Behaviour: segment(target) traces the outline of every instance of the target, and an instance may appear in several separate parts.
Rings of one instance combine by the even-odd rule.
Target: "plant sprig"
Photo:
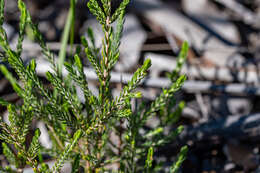
[[[95,35],[91,28],[87,30],[89,39],[82,37],[81,41],[87,58],[97,74],[99,85],[99,95],[94,95],[90,89],[86,76],[80,50],[75,53],[71,51],[67,56],[67,47],[69,39],[72,45],[74,38],[74,24],[77,0],[72,0],[67,22],[63,33],[62,44],[59,54],[59,60],[55,53],[51,52],[37,26],[32,21],[30,14],[22,0],[17,0],[20,13],[19,36],[16,48],[12,50],[5,31],[3,27],[5,0],[0,0],[0,45],[4,53],[3,60],[9,63],[15,74],[11,73],[10,69],[1,64],[0,69],[22,101],[20,104],[10,103],[0,97],[0,104],[7,108],[9,123],[4,122],[0,116],[0,139],[4,141],[2,145],[3,153],[11,166],[0,168],[0,172],[22,172],[27,164],[37,173],[60,172],[65,163],[71,163],[73,173],[80,172],[111,172],[110,165],[115,165],[118,172],[132,173],[139,172],[155,172],[155,168],[159,165],[156,160],[155,153],[158,147],[165,145],[171,141],[182,132],[184,127],[180,126],[166,135],[166,127],[177,121],[185,104],[181,101],[178,105],[173,101],[175,92],[180,90],[186,78],[184,75],[179,75],[182,66],[186,58],[188,50],[188,44],[184,43],[178,59],[177,68],[168,74],[172,82],[169,88],[163,89],[162,93],[147,107],[141,99],[141,104],[133,109],[132,100],[142,98],[142,93],[136,90],[148,73],[152,61],[148,59],[136,70],[131,79],[123,88],[117,98],[113,96],[111,90],[111,73],[120,56],[119,50],[125,17],[126,8],[131,0],[122,0],[118,8],[112,13],[111,0],[89,0],[87,5],[90,11],[97,19],[102,26],[104,35],[101,48],[97,48],[95,44]],[[23,50],[23,41],[26,36],[25,27],[30,27],[34,38],[41,48],[42,53],[53,69],[45,74],[51,87],[47,88],[37,75],[36,69],[37,65],[35,58],[26,66],[21,57]],[[52,148],[46,148],[40,144],[41,131],[32,125],[34,121],[40,121],[44,123],[51,141]],[[171,168],[171,172],[177,172],[185,158],[187,154],[187,147],[183,147],[175,163]],[[146,123],[152,116],[157,116],[160,120],[160,124],[156,127],[147,130]],[[51,168],[44,162],[42,154],[48,154],[56,162]],[[77,88],[83,92],[85,101],[81,102]],[[116,28],[112,25],[116,21]],[[118,142],[114,141],[112,137],[116,138]],[[144,134],[139,133],[144,130]],[[161,116],[162,112],[166,114]],[[65,76],[65,72],[69,73]]]

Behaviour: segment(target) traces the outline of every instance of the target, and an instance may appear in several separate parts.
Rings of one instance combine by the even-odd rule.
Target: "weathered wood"
[[[213,34],[220,39],[222,39],[226,44],[230,44],[239,45],[240,43],[240,39],[239,32],[235,25],[231,23],[228,17],[225,13],[221,13],[219,9],[218,11],[214,6],[212,2],[207,0],[196,0],[198,1],[190,0],[182,0],[182,6],[185,13],[195,22],[204,28],[204,29]]]
[[[192,20],[175,9],[170,7],[166,5],[162,2],[158,0],[135,0],[133,3],[134,9],[150,21],[158,25],[166,31],[172,34],[180,40],[184,41],[188,41],[191,46],[198,52],[200,52],[200,56],[205,58],[209,61],[219,66],[225,66],[227,63],[229,57],[234,55],[237,51],[236,47],[225,44],[221,39],[219,39],[211,33],[207,31],[199,25],[192,21]]]
[[[260,17],[256,15],[251,11],[245,7],[241,4],[234,0],[213,0],[223,5],[230,10],[234,12],[247,24],[254,25],[259,27],[259,23]]]
[[[220,137],[221,138],[227,139],[231,138],[236,139],[246,139],[250,138],[252,139],[256,139],[260,137],[260,114],[258,113],[259,114],[243,115],[245,116],[240,115],[228,116],[227,117],[212,121],[201,124],[194,127],[190,126],[186,128],[182,134],[181,133],[180,140],[183,142],[187,141],[186,142],[190,140],[194,142],[212,138]]]
[[[243,67],[239,68],[233,67],[233,68],[225,66],[219,66],[221,67],[216,66],[210,67],[204,66],[201,64],[188,64],[188,63],[183,66],[181,73],[186,75],[192,79],[204,79],[214,81],[232,82],[237,81],[250,84],[259,84],[259,74],[257,67],[255,67],[252,63],[251,67],[246,67],[248,68]],[[151,73],[152,77],[158,77],[161,72],[164,71],[172,71],[176,65],[176,61],[175,57],[171,56],[152,53],[146,53],[145,56],[146,57],[152,60],[152,62]]]

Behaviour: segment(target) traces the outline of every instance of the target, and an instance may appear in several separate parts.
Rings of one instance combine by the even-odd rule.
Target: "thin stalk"
[[[58,70],[60,77],[62,73],[62,66],[63,66],[66,55],[67,46],[69,38],[70,32],[73,29],[72,24],[74,24],[75,16],[74,18],[75,9],[75,5],[77,1],[78,0],[70,0],[71,3],[68,15],[66,25],[65,23],[65,28],[62,35],[61,44],[61,48],[59,52],[58,66]]]
[[[103,104],[102,102],[102,106],[108,98],[109,96],[109,82],[111,77],[109,67],[109,58],[111,51],[110,34],[110,33],[112,29],[111,24],[110,26],[111,20],[110,15],[110,11],[109,9],[109,13],[106,19],[106,22],[104,26],[104,32],[105,38],[104,36],[103,51],[103,59],[102,63],[103,73],[103,79],[102,79],[100,91]],[[108,1],[108,8],[111,9],[111,1]]]
[[[52,129],[54,128],[49,125],[47,125],[49,129],[52,133],[52,134],[54,137],[61,150],[64,150],[64,147],[60,139],[59,138],[56,134],[54,129]]]

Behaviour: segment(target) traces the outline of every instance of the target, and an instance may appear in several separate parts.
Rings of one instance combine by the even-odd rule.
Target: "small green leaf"
[[[133,112],[129,109],[122,109],[124,110],[119,110],[117,113],[118,117],[122,118],[123,117],[129,117],[132,113]]]
[[[4,10],[5,4],[5,0],[0,0],[0,26],[2,26],[4,22]]]
[[[145,163],[145,167],[147,171],[147,173],[149,173],[149,169],[152,167],[153,157],[154,150],[153,147],[150,147],[148,151],[147,158]]]
[[[7,69],[4,65],[0,65],[0,69],[1,71],[5,76],[8,81],[9,79],[9,81],[11,84],[16,93],[20,96],[24,95],[23,94],[22,88],[21,88],[16,80],[13,76]]]
[[[52,73],[48,71],[47,73],[46,71],[46,77],[49,81],[53,81],[54,77]]]
[[[79,56],[77,54],[74,56],[74,60],[76,65],[81,72],[83,68],[83,66]]]
[[[144,136],[145,138],[149,138],[159,135],[163,132],[163,128],[162,127],[158,127],[160,128],[157,128],[151,131]]]
[[[93,56],[93,55],[88,47],[86,47],[85,50],[86,55],[94,69],[95,69],[96,73],[100,80],[102,78],[103,74],[99,63],[95,56]]]
[[[36,129],[34,135],[34,136],[31,143],[29,148],[28,151],[28,156],[32,159],[33,159],[38,155],[40,148],[39,138],[41,133],[39,129]]]
[[[129,95],[130,98],[142,98],[142,94],[139,90],[139,92],[131,93]]]
[[[103,11],[100,7],[97,1],[95,0],[89,0],[88,4],[87,5],[91,13],[95,16],[96,16],[97,20],[101,23],[99,24],[105,25],[106,23],[106,19],[105,15]]]
[[[169,124],[176,123],[179,119],[185,106],[185,102],[183,101],[181,101],[178,105],[176,109],[173,113],[171,113],[167,116],[166,123]]]
[[[59,157],[57,161],[55,163],[52,169],[52,172],[57,173],[58,173],[61,168],[63,165],[65,161],[68,157],[70,153],[78,141],[81,137],[82,135],[82,131],[80,130],[78,130],[74,135],[72,140],[71,141],[66,147],[63,152]]]
[[[20,132],[20,126],[21,116],[17,116],[17,112],[14,105],[9,104],[7,108],[7,109],[9,113],[8,118],[10,123],[10,127],[12,131],[12,133],[14,133],[15,134]]]
[[[143,65],[143,68],[147,70],[149,67],[150,69],[151,63],[151,59],[146,59]]]
[[[36,63],[35,59],[32,59],[30,63],[27,67],[27,69],[31,74],[35,74],[34,73],[36,69]]]
[[[120,40],[122,36],[123,27],[124,23],[125,19],[124,21],[125,12],[123,11],[122,11],[119,17],[116,27],[116,31],[114,32],[113,33],[112,46],[111,50],[112,54],[110,58],[111,60],[109,64],[109,69],[112,69],[118,60],[120,54],[119,47],[121,43]]]
[[[89,27],[87,30],[87,32],[93,47],[95,48],[95,39],[94,34],[92,28]]]
[[[12,104],[8,102],[2,98],[0,98],[0,105],[5,106],[9,106],[7,105]]]
[[[3,151],[4,154],[8,161],[9,162],[11,163],[9,164],[16,165],[14,166],[19,167],[19,165],[15,155],[13,152],[6,143],[2,143]]]
[[[137,70],[134,74],[130,81],[129,81],[127,86],[125,86],[123,90],[120,94],[119,98],[117,100],[117,106],[123,106],[123,108],[126,104],[127,99],[131,98],[132,94],[132,91],[135,90],[138,85],[141,81],[143,79],[146,77],[147,73],[148,70],[151,65],[151,60],[149,59],[147,59],[142,66],[138,69]],[[139,95],[138,93],[137,97]]]
[[[188,148],[189,147],[185,146],[183,147],[182,147],[177,159],[177,160],[172,166],[170,170],[170,173],[177,173],[182,164],[186,158],[188,152]]]
[[[24,38],[25,32],[27,21],[27,10],[25,5],[23,1],[22,0],[18,0],[18,6],[21,14],[20,18],[19,31],[19,35],[17,47],[17,55],[20,56],[22,52],[22,45]]]
[[[72,165],[72,173],[78,173],[80,165],[80,162],[81,156],[82,155],[78,154],[74,157],[74,161]]]
[[[120,5],[119,8],[117,8],[115,12],[112,16],[111,23],[115,21],[123,11],[125,11],[126,6],[129,4],[130,0],[123,0]]]
[[[81,43],[85,48],[89,47],[88,44],[88,43],[85,37],[83,35],[81,38]]]
[[[169,76],[172,82],[175,82],[179,76],[179,74],[181,70],[183,65],[186,60],[188,53],[189,47],[188,42],[185,41],[182,46],[181,51],[179,55],[177,60],[177,64],[175,68],[171,74],[169,75],[171,76]]]
[[[110,0],[101,0],[101,1],[103,5],[104,13],[105,11],[106,16],[109,16],[111,11],[111,6],[110,2],[111,4]]]

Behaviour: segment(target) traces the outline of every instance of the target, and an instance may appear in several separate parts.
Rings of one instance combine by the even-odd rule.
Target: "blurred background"
[[[184,41],[188,41],[190,46],[187,60],[181,72],[187,75],[188,79],[181,90],[176,96],[177,101],[183,100],[187,103],[180,120],[176,126],[181,124],[185,126],[185,130],[180,137],[168,145],[159,149],[156,153],[156,157],[163,160],[170,165],[167,161],[177,154],[181,145],[188,144],[190,149],[187,160],[183,163],[182,173],[207,173],[260,172],[259,148],[260,140],[260,12],[260,0],[132,0],[128,7],[120,52],[120,59],[113,72],[111,80],[114,84],[113,94],[118,94],[122,80],[127,80],[146,58],[150,58],[153,64],[148,77],[139,89],[144,93],[144,99],[153,100],[160,92],[162,88],[166,88],[169,84],[166,74],[176,67],[176,58]],[[38,26],[51,50],[58,54],[61,38],[69,7],[69,0],[25,0],[33,19]],[[80,42],[80,36],[85,35],[88,27],[92,27],[95,33],[96,44],[100,46],[102,39],[102,30],[96,20],[89,12],[86,6],[87,0],[81,0],[77,3],[75,27],[75,48]],[[16,0],[7,0],[5,12],[6,23],[4,24],[10,43],[15,44],[18,38],[19,24],[19,13]],[[35,57],[39,63],[38,68],[38,74],[44,80],[44,72],[48,70],[41,54],[39,46],[33,42],[33,36],[30,37],[30,30],[26,30],[29,36],[25,39],[23,58],[26,62]],[[9,101],[16,102],[21,101],[12,89],[8,81],[1,76],[0,81],[0,96]],[[88,78],[92,90],[97,93],[96,79],[90,66],[86,60],[85,64],[89,70]],[[41,137],[42,144],[48,146],[48,137],[44,133]],[[113,0],[113,8],[117,7],[121,0]],[[4,108],[0,107],[3,117],[6,118],[7,114]],[[34,125],[44,130],[44,126],[40,123]],[[0,155],[1,165],[5,162],[4,157]],[[156,120],[147,125],[153,126]]]

